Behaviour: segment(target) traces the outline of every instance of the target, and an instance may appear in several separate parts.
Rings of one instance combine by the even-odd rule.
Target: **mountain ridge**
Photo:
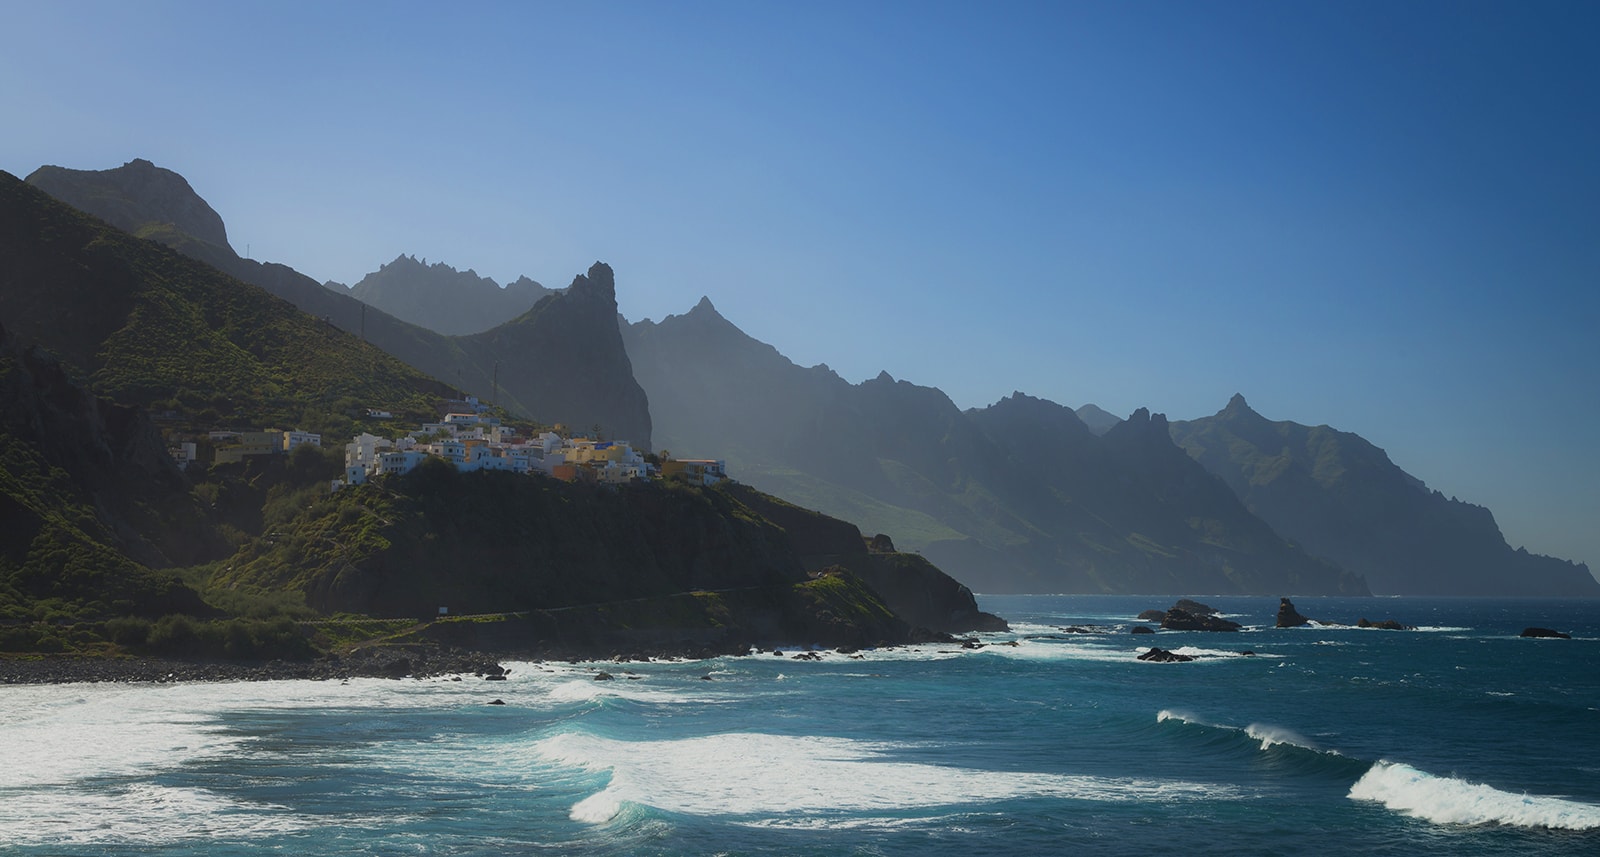
[[[1444,496],[1393,463],[1385,451],[1360,436],[1325,426],[1306,426],[1290,421],[1271,421],[1252,409],[1242,395],[1236,393],[1216,415],[1171,425],[1172,438],[1205,467],[1225,480],[1245,504],[1278,530],[1313,551],[1365,576],[1377,594],[1438,594],[1447,585],[1452,593],[1466,595],[1600,595],[1600,587],[1585,565],[1509,548],[1489,509]]]
[[[199,239],[175,227],[180,218],[167,209],[210,208],[177,173],[137,160],[122,167],[101,171],[43,167],[28,178],[47,186],[53,195],[93,215],[110,214],[124,221],[118,228],[156,240],[295,304],[298,308],[372,343],[424,373],[485,400],[493,400],[519,416],[584,428],[599,425],[607,437],[627,440],[644,449],[652,448],[652,431],[647,397],[635,380],[620,342],[613,284],[610,305],[593,301],[575,302],[586,310],[549,308],[564,301],[565,292],[545,295],[534,307],[499,327],[471,336],[447,337],[370,307],[346,294],[339,294],[287,266],[240,258],[228,244]],[[588,338],[582,353],[542,351],[533,356],[506,349],[547,337],[569,341]],[[126,188],[142,188],[150,195],[126,202]],[[140,181],[129,180],[129,173],[139,174]],[[123,200],[113,207],[106,200]]]

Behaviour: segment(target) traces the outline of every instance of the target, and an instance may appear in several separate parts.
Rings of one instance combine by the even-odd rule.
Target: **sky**
[[[106,170],[139,156],[180,173],[223,217],[237,251],[348,284],[404,253],[507,282],[523,274],[556,288],[601,259],[615,268],[621,312],[632,321],[687,312],[704,294],[733,322],[803,366],[825,363],[853,383],[879,374],[941,388],[961,407],[983,407],[1016,390],[1074,407],[1091,402],[1121,416],[1143,406],[1177,421],[1216,413],[1236,391],[1265,417],[1358,432],[1433,489],[1492,509],[1511,545],[1600,566],[1600,53],[1600,5],[1586,2],[1233,2],[849,2],[147,3],[0,0],[9,39],[0,57],[0,168],[22,177],[43,164]]]

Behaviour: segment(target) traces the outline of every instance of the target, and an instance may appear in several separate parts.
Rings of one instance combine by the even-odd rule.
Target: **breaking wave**
[[[1495,824],[1518,827],[1581,830],[1600,829],[1600,806],[1553,797],[1513,793],[1457,778],[1436,776],[1404,764],[1379,761],[1350,788],[1349,798],[1378,803],[1396,812],[1438,824],[1483,825]]]

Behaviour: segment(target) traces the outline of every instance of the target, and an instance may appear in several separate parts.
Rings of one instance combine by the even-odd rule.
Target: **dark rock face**
[[[1519,636],[1527,638],[1548,638],[1571,639],[1570,634],[1546,628],[1538,627],[1528,627],[1523,630]]]
[[[1215,616],[1198,616],[1175,607],[1166,613],[1162,621],[1162,628],[1169,630],[1211,631],[1224,632],[1238,631],[1242,626],[1238,623]]]
[[[1131,634],[1153,634],[1156,632],[1147,626],[1141,625],[1136,625],[1131,630]]]
[[[1153,646],[1150,650],[1137,656],[1137,660],[1164,663],[1189,662],[1195,660],[1194,657],[1173,652]]]
[[[1166,610],[1154,609],[1142,611],[1137,617],[1140,621],[1154,622],[1160,622],[1166,617]]]
[[[1288,597],[1282,597],[1277,615],[1276,628],[1282,628],[1301,627],[1309,624],[1311,621],[1298,612]]]

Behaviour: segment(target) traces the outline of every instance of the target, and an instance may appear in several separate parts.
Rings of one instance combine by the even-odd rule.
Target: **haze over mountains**
[[[1171,424],[1142,408],[1123,421],[1089,404],[1076,410],[1017,393],[985,408],[961,411],[940,391],[883,376],[852,385],[823,365],[804,369],[741,331],[705,299],[686,314],[619,326],[610,268],[600,265],[520,316],[493,281],[402,256],[357,284],[370,301],[444,327],[468,322],[434,321],[426,306],[459,302],[471,324],[505,322],[473,336],[443,337],[282,268],[239,259],[227,246],[220,219],[174,174],[138,160],[115,171],[40,169],[29,181],[126,229],[155,238],[262,285],[435,376],[544,420],[560,412],[603,413],[606,432],[684,455],[725,457],[736,477],[763,490],[894,537],[901,548],[914,547],[979,592],[1600,594],[1585,566],[1511,550],[1487,510],[1443,498],[1394,466],[1380,450],[1352,434],[1265,421],[1237,399],[1214,418]],[[558,389],[507,380],[559,376]],[[490,367],[500,363],[498,391]]]
[[[157,240],[295,304],[300,309],[357,335],[433,377],[469,393],[495,401],[520,416],[587,429],[598,425],[607,436],[626,438],[648,450],[652,438],[646,395],[634,380],[616,325],[615,285],[610,267],[598,263],[576,277],[564,292],[548,295],[531,309],[490,330],[468,336],[446,336],[402,320],[331,289],[286,266],[240,258],[228,244],[221,220],[180,175],[138,158],[118,168],[99,171],[43,166],[26,179],[55,197],[135,235]]]
[[[459,271],[440,262],[430,265],[411,256],[402,255],[348,287],[331,281],[324,284],[336,292],[345,292],[360,301],[410,323],[450,336],[483,332],[520,316],[553,291],[524,276],[502,287],[489,278],[478,276],[473,270]]]

